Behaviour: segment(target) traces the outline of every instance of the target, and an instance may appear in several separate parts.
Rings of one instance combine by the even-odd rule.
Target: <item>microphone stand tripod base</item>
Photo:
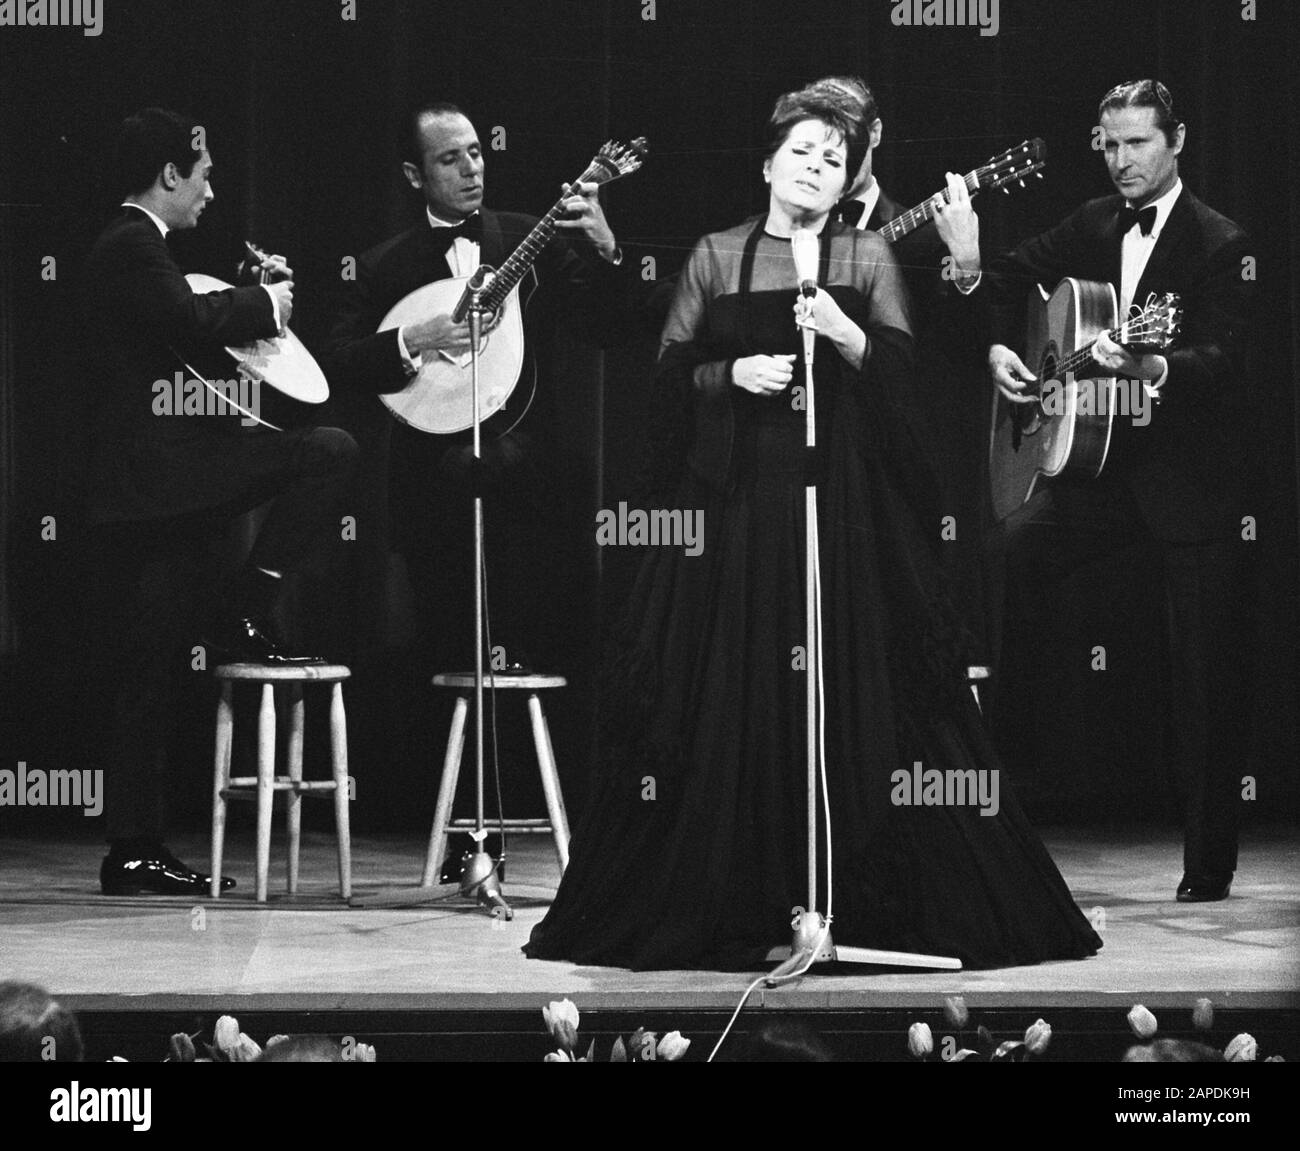
[[[790,947],[775,947],[768,952],[766,960],[780,964],[766,978],[767,986],[772,986],[806,965],[811,969],[812,964],[838,963],[951,970],[961,970],[962,964],[957,958],[857,947],[836,947],[821,915],[814,912],[801,912],[795,919]]]
[[[496,874],[496,865],[489,853],[480,852],[470,857],[466,864],[460,883],[460,894],[465,897],[476,897],[481,905],[487,909],[493,917],[509,921],[513,919],[513,911],[504,898]]]

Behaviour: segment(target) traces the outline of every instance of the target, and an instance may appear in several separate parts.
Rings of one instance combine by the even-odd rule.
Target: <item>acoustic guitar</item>
[[[1101,332],[1136,355],[1165,350],[1176,336],[1182,318],[1178,295],[1149,296],[1146,306],[1117,325],[1117,294],[1112,284],[1064,278],[1049,296],[1040,286],[1030,297],[1024,364],[1038,376],[1031,388],[1032,402],[1011,402],[995,388],[990,441],[990,474],[994,514],[1002,521],[1030,498],[1040,477],[1066,474],[1094,479],[1101,474],[1109,454],[1116,412],[1133,416],[1141,383],[1097,375],[1102,370],[1090,353]]]
[[[531,369],[526,373],[520,283],[552,236],[558,219],[564,214],[565,194],[552,206],[497,270],[485,265],[475,274],[473,289],[468,277],[449,277],[426,285],[400,299],[381,321],[378,331],[396,328],[442,314],[464,314],[472,290],[480,290],[480,305],[485,309],[484,330],[479,349],[480,421],[486,421],[498,414],[487,434],[503,435],[519,423],[531,405],[535,390],[535,374]],[[415,429],[435,434],[451,434],[472,427],[474,417],[469,353],[454,355],[441,351],[422,355],[420,370],[401,391],[379,395],[381,400],[397,418]],[[637,137],[628,147],[611,141],[602,146],[583,173],[572,182],[604,184],[638,170],[647,151],[646,139]]]
[[[183,361],[188,371],[228,406],[245,417],[274,430],[281,430],[280,426],[266,419],[260,405],[240,403],[240,390],[230,386],[240,376],[268,385],[277,392],[299,403],[320,404],[329,397],[328,381],[315,359],[295,334],[286,327],[280,335],[258,340],[248,345],[224,348],[230,359],[223,364],[204,365],[207,371],[201,374],[189,362]],[[194,293],[207,293],[228,290],[233,286],[213,276],[191,272],[185,277]],[[268,257],[252,243],[245,242],[248,252],[259,261]],[[263,269],[259,274],[260,283],[270,283],[270,274]],[[214,379],[222,370],[228,378]]]

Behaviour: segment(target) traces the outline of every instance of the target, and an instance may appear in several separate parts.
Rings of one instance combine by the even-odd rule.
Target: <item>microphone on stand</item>
[[[795,228],[791,235],[791,250],[802,297],[809,302],[818,292],[817,282],[820,247],[818,236],[805,228]],[[796,324],[802,329],[806,372],[810,374],[812,370],[816,335],[816,325],[810,311],[803,320],[797,319]],[[811,303],[805,306],[811,309]]]

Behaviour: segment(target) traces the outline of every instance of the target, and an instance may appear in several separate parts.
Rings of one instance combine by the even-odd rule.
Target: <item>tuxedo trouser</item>
[[[1057,482],[1043,488],[1001,526],[994,542],[1005,558],[1005,595],[1000,666],[1007,670],[1027,651],[1029,631],[1042,625],[1044,612],[1059,609],[1060,599],[1052,593],[1071,572],[1133,546],[1146,546],[1156,559],[1150,578],[1160,581],[1163,593],[1169,720],[1174,739],[1171,763],[1184,807],[1184,871],[1195,875],[1229,878],[1237,864],[1238,803],[1249,752],[1248,725],[1252,675],[1250,597],[1242,582],[1246,568],[1242,539],[1224,517],[1220,531],[1192,541],[1168,539],[1160,524],[1147,522],[1126,486],[1117,479]],[[1000,723],[1007,721],[1016,704],[1000,696],[995,705]]]
[[[94,647],[100,661],[93,691],[106,689],[111,700],[107,737],[101,744],[105,777],[107,839],[164,838],[168,745],[176,725],[181,675],[195,675],[192,646],[199,641],[199,629],[215,613],[202,611],[203,605],[220,599],[214,587],[212,547],[233,518],[269,500],[274,500],[253,546],[248,563],[287,575],[301,567],[318,541],[341,531],[339,517],[356,463],[356,445],[347,433],[335,428],[308,428],[247,439],[231,460],[224,487],[230,498],[225,503],[171,518],[95,525],[88,542]]]

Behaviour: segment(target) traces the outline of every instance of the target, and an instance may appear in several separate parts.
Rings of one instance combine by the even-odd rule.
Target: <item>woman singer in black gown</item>
[[[760,967],[768,948],[789,942],[791,908],[806,902],[805,483],[811,470],[818,484],[827,760],[834,854],[833,938],[837,944],[952,955],[977,968],[1088,956],[1101,946],[1000,773],[965,681],[956,628],[933,553],[940,531],[919,443],[908,425],[911,343],[900,275],[883,239],[830,221],[830,213],[862,155],[857,123],[837,105],[805,93],[777,102],[763,174],[770,186],[770,209],[764,217],[701,239],[684,269],[662,338],[658,384],[691,424],[689,459],[671,508],[702,513],[702,548],[651,547],[629,602],[606,675],[600,777],[571,845],[571,861],[554,903],[524,949],[532,957],[641,969]],[[821,287],[811,305],[819,330],[815,361],[817,450],[807,453],[791,231],[801,225],[819,236]],[[909,804],[915,762],[924,770],[980,772],[985,803]]]

